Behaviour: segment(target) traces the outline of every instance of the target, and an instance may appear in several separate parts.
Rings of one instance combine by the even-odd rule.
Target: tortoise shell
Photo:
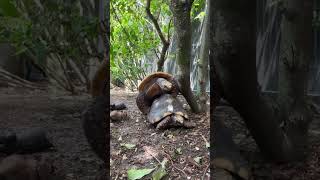
[[[144,78],[141,82],[138,87],[138,91],[141,92],[143,92],[147,90],[151,85],[155,83],[158,78],[163,78],[167,80],[171,83],[172,83],[173,87],[170,94],[173,94],[175,96],[178,94],[179,90],[178,82],[177,81],[171,74],[163,72],[155,72]]]
[[[147,117],[149,122],[153,124],[155,124],[159,122],[163,119],[169,116],[176,114],[181,116],[185,118],[186,119],[188,119],[188,117],[187,113],[183,108],[179,100],[175,97],[169,94],[165,94],[154,100],[151,107]]]
[[[145,113],[146,115],[149,111],[153,101],[157,98],[163,94],[168,93],[175,97],[177,96],[179,92],[179,88],[178,83],[175,78],[171,75],[167,73],[163,72],[157,72],[150,75],[143,79],[138,88],[139,92],[137,97],[136,100],[137,105],[141,112]],[[172,84],[172,86],[168,92],[166,91],[162,91],[162,89],[161,88],[157,86],[157,80],[159,79],[162,78],[166,80]]]

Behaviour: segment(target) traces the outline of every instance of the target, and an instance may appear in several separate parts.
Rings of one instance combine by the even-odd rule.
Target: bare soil
[[[209,148],[206,147],[206,142],[210,142],[209,138],[210,130],[210,120],[208,114],[194,114],[188,111],[191,120],[195,122],[197,126],[192,129],[174,128],[163,131],[156,130],[147,120],[145,116],[137,108],[135,100],[137,93],[130,93],[120,89],[113,89],[111,92],[111,102],[124,102],[128,107],[127,111],[130,118],[116,122],[111,122],[111,175],[112,179],[127,179],[127,170],[134,168],[156,168],[164,159],[168,160],[166,167],[167,174],[166,179],[209,179]],[[131,149],[126,148],[123,144],[131,144],[136,146]],[[201,158],[200,162],[196,162],[195,158]],[[146,176],[145,179],[150,179],[150,176]],[[180,99],[185,103],[184,99]]]
[[[23,89],[1,88],[0,91],[0,132],[11,131],[18,133],[33,128],[43,128],[47,130],[48,136],[54,145],[56,151],[37,153],[34,155],[39,157],[39,155],[54,159],[55,166],[63,172],[67,179],[78,180],[93,180],[102,168],[102,163],[91,150],[85,138],[81,124],[81,114],[90,101],[90,97],[87,95],[72,96],[62,92],[56,92],[32,91]]]

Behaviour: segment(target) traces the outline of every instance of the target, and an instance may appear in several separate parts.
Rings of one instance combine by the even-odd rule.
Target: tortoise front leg
[[[171,124],[171,120],[172,122],[171,117],[172,116],[168,116],[166,117],[159,122],[156,127],[157,130],[161,130],[168,129],[170,124]]]
[[[195,123],[192,122],[180,115],[176,114],[172,116],[171,126],[178,127],[193,128],[195,127]]]
[[[191,122],[187,120],[183,117],[179,115],[175,114],[176,115],[169,116],[163,119],[162,121],[158,123],[157,127],[158,131],[160,129],[167,129],[173,127],[178,127],[193,128],[195,127],[195,123]]]

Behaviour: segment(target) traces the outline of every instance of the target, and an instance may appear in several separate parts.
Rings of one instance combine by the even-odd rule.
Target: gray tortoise
[[[183,109],[182,105],[178,99],[170,94],[163,94],[163,95],[153,101],[150,111],[147,116],[148,120],[150,123],[155,125],[157,129],[165,129],[173,127],[180,127],[191,128],[195,127],[195,124],[190,121],[187,112]]]

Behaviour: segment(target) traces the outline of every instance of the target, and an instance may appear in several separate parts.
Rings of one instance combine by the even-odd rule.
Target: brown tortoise
[[[107,162],[107,154],[109,149],[107,140],[108,132],[107,130],[108,126],[107,118],[108,108],[110,112],[109,116],[111,120],[119,120],[125,118],[127,118],[127,114],[125,112],[117,111],[112,110],[122,110],[127,108],[124,103],[118,103],[110,104],[109,99],[106,93],[107,91],[106,87],[107,83],[107,61],[103,61],[102,63],[96,72],[91,82],[91,87],[90,92],[93,98],[92,102],[89,105],[84,111],[82,115],[82,124],[84,131],[86,137],[88,142],[92,149],[99,158],[105,162]]]
[[[109,102],[109,98],[106,94],[107,73],[107,61],[103,61],[101,65],[95,74],[91,82],[91,89],[90,91],[93,98],[92,102],[89,105],[85,110],[82,115],[82,124],[84,131],[84,133],[87,139],[89,144],[94,152],[96,153],[99,158],[105,162],[107,162],[107,150],[109,149],[107,146],[107,137],[108,133],[106,129],[107,129],[107,110],[110,106]]]
[[[178,83],[174,77],[170,74],[163,72],[157,72],[152,74],[151,74],[143,79],[138,88],[139,93],[136,99],[136,103],[139,109],[143,114],[147,114],[149,111],[153,101],[157,98],[161,96],[163,94],[170,94],[174,97],[176,97],[177,96],[179,92],[179,88]]]
[[[179,92],[179,88],[178,83],[172,75],[167,73],[161,72],[156,72],[146,77],[140,84],[138,88],[139,92],[136,101],[138,107],[143,114],[147,114],[148,121],[152,124],[156,125],[156,129],[166,129],[166,128],[182,126],[182,127],[191,128],[195,126],[194,124],[190,122],[187,113],[183,108],[181,102],[176,98]]]

